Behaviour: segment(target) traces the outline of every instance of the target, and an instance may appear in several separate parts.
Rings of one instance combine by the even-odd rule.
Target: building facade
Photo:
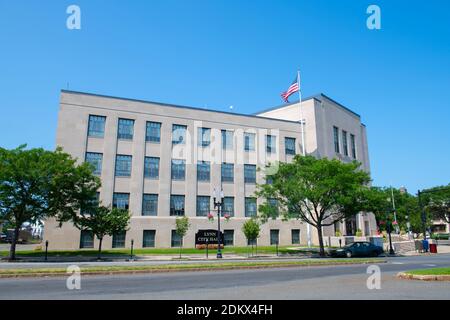
[[[132,216],[128,232],[103,239],[104,248],[129,247],[133,239],[135,248],[178,246],[181,240],[174,231],[176,217],[185,215],[190,218],[191,228],[182,241],[185,247],[194,247],[197,230],[217,228],[217,215],[211,222],[206,215],[214,213],[212,194],[215,188],[224,190],[224,212],[231,217],[221,223],[226,245],[245,246],[247,242],[241,230],[243,221],[257,215],[257,206],[267,200],[255,198],[256,184],[266,183],[264,170],[274,170],[266,167],[278,161],[287,162],[302,151],[299,103],[293,103],[252,115],[240,114],[69,91],[61,91],[56,144],[81,162],[91,162],[102,182],[98,197],[102,204],[128,209]],[[336,157],[344,161],[359,160],[363,169],[370,173],[366,129],[357,114],[322,94],[306,99],[302,103],[306,152],[317,157]],[[303,245],[307,243],[307,226],[299,221],[284,221],[280,218],[264,223],[258,245]],[[48,240],[50,249],[73,249],[97,247],[97,241],[89,231],[80,231],[68,222],[61,227],[51,219],[45,222],[44,240]],[[343,234],[353,235],[358,229],[365,235],[371,235],[377,229],[372,215],[360,214],[355,218],[324,229],[325,236],[333,236],[338,229]],[[311,227],[312,243],[318,243],[317,235]]]

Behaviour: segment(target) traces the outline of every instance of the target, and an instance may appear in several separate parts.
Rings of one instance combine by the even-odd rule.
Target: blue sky
[[[31,147],[54,148],[59,94],[60,89],[66,89],[225,110],[232,104],[235,112],[250,113],[282,103],[279,94],[294,78],[297,69],[301,68],[304,97],[322,92],[359,113],[368,130],[369,149],[374,185],[405,185],[409,191],[450,183],[450,28],[449,21],[450,3],[446,1],[382,1],[378,0],[304,1],[197,0],[193,1],[102,1],[98,0],[44,1],[0,0],[0,146],[10,148],[26,142]],[[67,30],[66,25],[66,8],[73,3],[81,7],[82,30]],[[382,30],[366,29],[366,9],[372,3],[381,7]]]

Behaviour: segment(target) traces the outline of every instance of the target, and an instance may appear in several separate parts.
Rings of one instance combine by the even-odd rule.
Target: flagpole
[[[305,140],[304,133],[304,121],[302,103],[302,97],[300,83],[300,72],[298,69],[297,79],[298,85],[299,99],[300,119],[301,129],[302,149],[302,156],[306,156]],[[311,238],[311,226],[308,222],[307,225],[307,241],[308,247],[311,247],[312,243]]]

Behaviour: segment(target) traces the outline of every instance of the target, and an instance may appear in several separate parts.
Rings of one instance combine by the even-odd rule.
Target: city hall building
[[[129,247],[134,239],[134,248],[178,246],[181,240],[175,232],[175,219],[180,216],[189,216],[191,227],[183,240],[184,247],[194,247],[196,231],[217,228],[217,215],[214,210],[212,194],[215,188],[222,189],[224,194],[223,213],[231,217],[227,220],[222,218],[221,225],[226,246],[246,246],[247,241],[241,229],[244,221],[258,214],[258,205],[268,200],[255,198],[256,184],[271,183],[264,179],[268,164],[292,161],[293,157],[302,152],[302,130],[299,103],[291,103],[250,115],[204,109],[70,91],[61,91],[56,144],[81,162],[91,162],[102,182],[98,197],[103,205],[128,209],[132,216],[128,231],[104,239],[103,248]],[[318,157],[338,158],[345,162],[356,160],[362,163],[362,170],[370,172],[366,129],[359,115],[321,93],[302,101],[305,147],[306,153]],[[299,220],[284,221],[280,218],[263,223],[257,245],[307,245],[307,225]],[[98,247],[98,241],[89,230],[81,231],[66,222],[61,228],[53,219],[45,221],[44,240],[49,240],[49,249],[73,249]],[[377,229],[372,215],[361,213],[352,219],[324,228],[324,237],[333,236],[338,229],[343,235],[354,235],[358,229],[365,235],[371,235]],[[310,227],[312,243],[318,244],[317,233]],[[214,220],[210,221],[207,216],[214,212]]]

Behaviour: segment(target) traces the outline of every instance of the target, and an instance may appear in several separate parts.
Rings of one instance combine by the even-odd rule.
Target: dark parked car
[[[369,242],[355,242],[345,246],[342,248],[332,251],[330,255],[337,257],[362,257],[369,256],[376,257],[384,252],[383,248],[375,245]]]
[[[0,242],[6,242],[7,238],[6,234],[2,233],[0,233]]]

